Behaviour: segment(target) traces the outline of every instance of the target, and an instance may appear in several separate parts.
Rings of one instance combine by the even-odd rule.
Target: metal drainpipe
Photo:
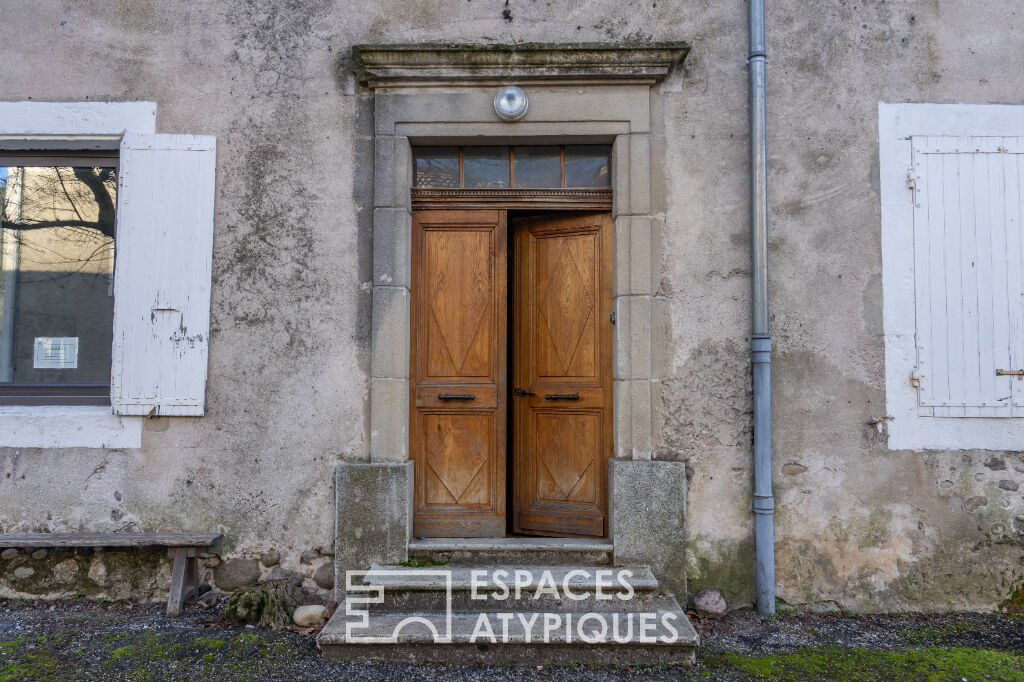
[[[774,500],[772,490],[772,470],[770,384],[771,341],[769,327],[767,276],[767,185],[766,158],[766,105],[765,82],[766,78],[765,17],[764,0],[749,0],[749,39],[750,145],[752,266],[752,309],[753,437],[754,483],[753,510],[755,515],[756,599],[758,613],[763,616],[775,614],[774,537]]]

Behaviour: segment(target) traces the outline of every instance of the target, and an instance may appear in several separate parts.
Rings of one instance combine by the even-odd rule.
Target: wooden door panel
[[[485,506],[490,502],[489,485],[493,463],[492,458],[495,421],[493,413],[460,414],[428,413],[422,419],[425,454],[423,461],[426,467],[425,476],[426,488],[423,502],[426,508],[460,506]]]
[[[567,414],[563,411],[533,409],[533,430],[538,482],[537,493],[538,499],[550,502],[569,501],[594,505],[598,503],[596,475],[600,469],[600,411]]]
[[[535,356],[532,369],[534,378],[575,379],[597,379],[598,359],[598,332],[595,312],[599,274],[595,268],[599,235],[592,233],[564,236],[557,233],[539,233],[533,246],[537,281],[536,286],[536,306],[533,344]]]
[[[514,527],[517,532],[552,535],[604,535],[607,503],[606,472],[612,449],[611,414],[611,220],[607,214],[574,215],[525,219],[514,223],[516,248],[515,385],[523,394],[513,398],[515,495]]]
[[[504,211],[426,211],[413,213],[413,272],[410,399],[411,405],[410,446],[415,466],[414,533],[419,536],[504,536],[505,526],[505,477],[507,288],[506,275],[507,242]]]
[[[494,295],[495,255],[494,230],[463,227],[425,229],[422,235],[424,266],[424,300],[428,308],[426,335],[427,367],[423,378],[472,377],[492,377],[494,370],[493,360],[495,352]]]

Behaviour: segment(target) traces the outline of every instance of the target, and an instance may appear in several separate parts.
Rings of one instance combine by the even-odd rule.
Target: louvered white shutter
[[[155,134],[125,134],[120,150],[114,297],[114,330],[111,389],[113,411],[120,415],[203,415],[207,369],[214,205],[215,137]]]
[[[1024,369],[1024,242],[1021,229],[1022,182],[1024,178],[1024,137],[913,137],[914,240],[916,319],[920,415],[941,417],[1006,417],[1024,415],[1022,383],[1013,377],[996,375],[996,370]]]

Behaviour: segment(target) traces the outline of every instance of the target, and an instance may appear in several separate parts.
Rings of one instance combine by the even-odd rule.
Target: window
[[[883,289],[886,370],[886,406],[890,449],[1018,449],[1024,440],[1024,131],[1024,106],[988,105],[883,104],[879,108],[882,216]]]
[[[567,145],[563,146],[518,146],[414,147],[414,186],[428,188],[501,189],[603,188],[610,187],[611,149],[609,145]]]
[[[117,155],[36,155],[0,156],[0,405],[109,405],[113,309],[113,292]]]
[[[21,394],[13,397],[9,386],[0,392],[0,447],[62,448],[67,447],[138,448],[141,443],[141,420],[129,416],[201,416],[205,410],[215,184],[216,140],[209,136],[156,134],[156,105],[151,102],[0,102],[0,155],[3,159],[5,209],[3,231],[18,246],[45,247],[51,269],[41,283],[31,276],[28,250],[19,251],[17,267],[12,260],[4,265],[4,319],[10,321],[6,371],[12,380],[28,367],[36,394],[50,392],[54,385],[93,384],[88,396],[65,396]],[[33,213],[25,210],[16,218],[10,190],[48,178],[65,188],[48,190],[51,201],[29,226],[20,224]],[[89,291],[88,303],[103,310],[74,309],[52,291],[57,282],[75,279],[52,274],[66,271],[86,273],[99,283]],[[23,294],[30,285],[44,287],[48,315],[29,315],[19,308],[17,291],[7,296],[12,279]],[[32,338],[32,362],[11,355],[18,335]],[[32,331],[33,317],[62,328]],[[69,296],[84,296],[87,290],[65,286]],[[39,242],[43,233],[63,235]],[[0,387],[17,383],[0,376]],[[68,207],[69,195],[76,198],[74,210]],[[37,345],[42,366],[35,367]],[[90,399],[104,405],[80,404]],[[31,159],[24,150],[38,150]],[[85,255],[85,244],[95,247]]]

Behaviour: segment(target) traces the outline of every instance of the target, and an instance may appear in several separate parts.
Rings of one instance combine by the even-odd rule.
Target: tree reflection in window
[[[3,275],[0,285],[0,382],[29,383],[104,383],[109,382],[117,178],[116,168],[111,166],[17,165],[5,165],[6,177],[0,172],[0,241]],[[77,340],[79,359],[75,367],[59,368],[39,367],[32,356],[37,339],[72,337]]]

